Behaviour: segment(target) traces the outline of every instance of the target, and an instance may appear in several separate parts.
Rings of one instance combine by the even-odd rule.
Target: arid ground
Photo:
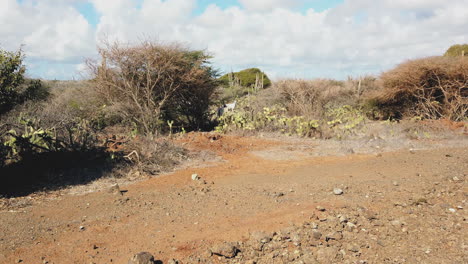
[[[165,175],[133,181],[118,179],[102,179],[85,186],[75,186],[59,191],[38,193],[23,197],[0,200],[0,263],[86,263],[126,263],[136,253],[144,251],[151,253],[162,263],[468,263],[467,192],[466,180],[468,175],[468,140],[465,134],[453,139],[438,139],[394,141],[381,139],[362,141],[340,141],[291,138],[241,137],[200,133],[191,133],[175,141],[198,154],[185,166]],[[200,179],[192,180],[192,174],[198,174]]]

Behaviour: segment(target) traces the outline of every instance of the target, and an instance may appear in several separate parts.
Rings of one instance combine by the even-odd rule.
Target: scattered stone
[[[349,244],[347,248],[349,252],[350,251],[355,253],[359,252],[360,249],[359,246],[358,246],[355,244]]]
[[[332,247],[324,247],[326,248],[321,248],[317,251],[316,255],[319,262],[320,263],[335,263],[335,261],[334,261],[337,255],[338,251],[338,250]]]
[[[315,229],[312,233],[313,238],[317,240],[318,240],[322,237],[322,233],[316,230]]]
[[[393,185],[395,186],[399,186],[399,183],[397,181],[393,181]]]
[[[191,178],[192,178],[193,181],[196,181],[201,179],[198,174],[192,174]]]
[[[154,264],[154,256],[151,254],[147,252],[140,252],[132,257],[128,262],[128,264]]]
[[[123,195],[123,193],[120,188],[118,184],[116,184],[112,186],[108,189],[108,193],[120,195]]]
[[[454,182],[455,180],[456,182],[461,180],[456,176],[455,176],[452,178]]]
[[[344,223],[348,222],[348,218],[345,216],[340,216],[339,219],[340,223]]]
[[[414,203],[413,201],[413,205],[421,205],[426,204],[428,203],[427,199],[423,198],[421,198],[417,199]]]
[[[225,243],[214,246],[211,250],[211,253],[215,255],[220,256],[227,258],[233,258],[237,255],[238,251],[238,249],[236,245],[232,243],[229,243],[225,242]]]
[[[333,240],[340,240],[344,237],[343,236],[340,232],[332,232],[328,234],[327,234],[325,239],[326,241]]]
[[[378,219],[377,214],[374,212],[370,210],[366,210],[364,215],[366,218],[366,219],[370,220],[374,220]]]
[[[273,192],[275,193],[271,194],[272,197],[277,198],[281,197],[285,195],[283,192]]]
[[[348,222],[347,221],[346,226],[347,231],[351,231],[349,232],[355,231],[353,230],[357,227],[354,223],[350,222]]]
[[[453,213],[457,212],[455,211],[457,210],[453,208],[449,208],[448,210]]]
[[[327,210],[325,208],[321,206],[317,206],[316,208],[317,210],[323,212]]]
[[[80,226],[79,229],[80,231],[84,231],[86,228],[84,226]]]
[[[336,195],[342,195],[343,194],[343,190],[339,188],[334,188],[333,193]]]
[[[265,232],[257,231],[250,234],[250,238],[254,240],[255,241],[260,242],[264,244],[269,242],[273,239],[272,238],[271,234]]]

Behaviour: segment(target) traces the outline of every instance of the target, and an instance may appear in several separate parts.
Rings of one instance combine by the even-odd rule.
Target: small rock
[[[333,240],[339,240],[343,238],[343,235],[341,233],[337,232],[332,232],[327,235],[326,236],[326,241]]]
[[[359,248],[358,246],[354,244],[350,244],[350,246],[349,244],[347,248],[349,252],[350,251],[355,253],[359,252]]]
[[[348,218],[345,216],[340,216],[339,219],[340,223],[344,223],[348,222]]]
[[[317,260],[321,263],[334,263],[334,261],[336,257],[338,252],[335,248],[331,247],[324,247],[326,248],[321,248],[316,252]]]
[[[393,185],[395,186],[399,186],[399,183],[397,181],[393,181]]]
[[[313,238],[318,240],[322,237],[322,233],[318,231],[314,230],[312,233]]]
[[[456,176],[455,175],[452,179],[454,180],[452,181],[460,181],[460,179]]]
[[[356,228],[356,225],[355,224],[351,222],[347,222],[346,225],[346,229],[351,232],[355,230],[354,229]]]
[[[336,195],[342,195],[343,194],[343,190],[339,188],[334,188],[333,193]]]
[[[81,232],[82,231],[86,229],[84,226],[80,226],[79,228]]]
[[[365,217],[369,220],[374,220],[378,219],[377,214],[374,212],[370,210],[366,210],[364,214]]]
[[[238,249],[233,243],[226,243],[225,241],[225,243],[214,246],[211,250],[212,254],[220,256],[227,258],[233,258],[237,255]]]
[[[281,197],[285,195],[283,192],[274,192],[271,196],[275,198],[277,198]]]
[[[264,244],[270,242],[272,240],[272,236],[269,234],[265,232],[264,232],[257,231],[250,234],[250,238],[255,241],[260,242]]]
[[[317,206],[316,208],[317,210],[323,212],[327,210],[325,208],[321,206]]]
[[[179,261],[174,259],[172,259],[168,261],[168,264],[179,264]]]
[[[453,208],[449,208],[448,210],[453,213],[457,212],[455,211],[457,210]]]
[[[462,210],[464,208],[461,206],[457,206],[457,209]]]
[[[120,195],[124,195],[123,194],[118,184],[116,184],[112,186],[108,189],[108,193],[109,193]],[[89,204],[88,205],[89,207]]]
[[[132,257],[128,262],[128,264],[154,264],[154,256],[151,254],[147,252],[140,252]]]
[[[192,178],[193,181],[200,180],[201,179],[198,174],[192,174],[191,178]]]

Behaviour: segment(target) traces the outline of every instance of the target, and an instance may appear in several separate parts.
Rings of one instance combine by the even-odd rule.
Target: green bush
[[[233,86],[237,82],[240,86],[248,88],[252,88],[257,85],[267,89],[272,84],[270,80],[267,75],[257,68],[250,68],[238,72],[230,73],[226,74],[219,78],[219,79],[225,87]],[[261,82],[263,78],[263,84],[262,86]]]
[[[453,45],[445,52],[444,56],[453,57],[464,56],[468,56],[468,44],[455,44],[457,45]]]
[[[11,52],[0,50],[0,116],[10,110],[15,106],[29,100],[41,100],[47,98],[49,94],[48,88],[39,80],[32,80],[24,78],[25,68],[23,64],[24,56],[21,50],[15,52]]]
[[[259,111],[253,111],[249,106],[249,100],[240,100],[238,108],[234,111],[227,112],[219,118],[219,125],[215,128],[219,132],[227,132],[236,130],[247,131],[268,131],[273,132],[278,131],[287,135],[295,135],[309,137],[317,136],[319,132],[319,124],[318,120],[313,120],[306,118],[303,116],[288,116],[286,108],[285,108],[280,105],[275,105],[271,107],[264,107]]]

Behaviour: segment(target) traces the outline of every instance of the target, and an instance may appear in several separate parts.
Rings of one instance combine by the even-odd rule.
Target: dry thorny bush
[[[198,129],[203,125],[211,98],[216,86],[214,77],[216,72],[209,66],[207,60],[211,57],[203,51],[193,51],[176,44],[166,45],[148,41],[144,41],[132,46],[119,43],[105,44],[98,50],[102,58],[101,62],[93,61],[88,61],[88,66],[94,79],[93,83],[97,92],[122,118],[138,125],[142,133],[155,135],[161,132],[161,127],[165,125],[164,121],[174,121],[178,125],[183,125]]]
[[[393,115],[397,117],[411,117],[418,116],[423,118],[432,119],[447,118],[454,121],[461,121],[466,120],[468,112],[468,58],[464,57],[432,57],[421,59],[409,61],[400,65],[394,69],[383,74],[381,77],[384,89],[376,99],[377,103],[381,109],[387,110],[387,115]]]
[[[377,90],[376,79],[370,76],[367,76],[357,79],[348,78],[346,82],[326,79],[306,80],[285,80],[277,82],[274,87],[278,92],[283,100],[290,114],[293,115],[304,116],[310,118],[323,118],[327,108],[336,108],[345,105],[356,105],[363,95],[373,90]]]

